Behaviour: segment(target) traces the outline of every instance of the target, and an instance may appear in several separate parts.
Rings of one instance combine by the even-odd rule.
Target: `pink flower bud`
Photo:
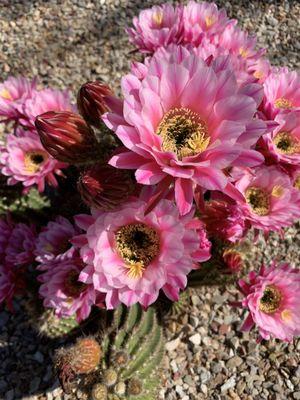
[[[101,123],[101,116],[109,110],[106,100],[107,96],[112,96],[113,94],[110,88],[106,85],[98,81],[88,82],[81,87],[78,93],[77,99],[77,103],[79,111],[85,120],[91,124],[97,126]]]
[[[132,178],[130,174],[127,170],[119,170],[107,164],[102,163],[93,166],[85,170],[80,176],[78,184],[78,189],[84,201],[88,206],[93,207],[107,211],[112,209],[125,201],[129,195],[133,193],[135,186]]]
[[[99,145],[96,140],[95,135],[92,129],[79,114],[75,114],[67,111],[59,112],[50,111],[40,115],[36,119],[35,124],[42,143],[48,153],[52,155],[55,159],[72,164],[78,164],[91,162],[100,157]]]

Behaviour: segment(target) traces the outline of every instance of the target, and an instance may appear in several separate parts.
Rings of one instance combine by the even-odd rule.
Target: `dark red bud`
[[[110,110],[107,103],[107,97],[113,95],[113,93],[109,87],[103,83],[97,81],[92,82],[88,82],[81,87],[78,93],[77,99],[77,103],[78,107],[80,113],[86,121],[95,126],[101,125],[101,116],[106,112]]]
[[[131,176],[130,172],[114,168],[107,164],[102,163],[93,166],[85,170],[80,176],[78,184],[78,189],[84,202],[90,207],[94,207],[106,211],[110,210],[122,203],[132,194],[135,188],[134,182]]]
[[[38,116],[35,121],[35,125],[40,137],[42,143],[48,153],[58,160],[72,164],[78,164],[92,162],[100,156],[99,151],[99,146],[96,140],[95,135],[92,129],[79,114],[75,114],[70,112],[58,112],[50,111]]]

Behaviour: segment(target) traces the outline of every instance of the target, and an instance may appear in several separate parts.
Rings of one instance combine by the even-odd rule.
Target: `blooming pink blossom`
[[[169,200],[161,200],[152,211],[145,215],[148,200],[148,196],[142,195],[141,199],[129,202],[115,211],[104,213],[93,209],[92,216],[80,215],[75,218],[78,224],[87,233],[72,240],[74,243],[81,247],[81,256],[88,265],[81,273],[80,280],[88,284],[93,284],[97,291],[106,293],[106,306],[110,309],[117,307],[121,302],[129,306],[138,302],[146,307],[153,303],[158,297],[161,288],[171,300],[178,300],[180,289],[185,289],[187,282],[187,274],[193,269],[199,268],[196,263],[206,261],[210,256],[209,245],[201,222],[193,218],[193,211],[181,218],[174,203]]]
[[[256,45],[257,41],[255,36],[249,36],[248,33],[242,30],[234,24],[229,24],[220,34],[215,36],[213,42],[219,47],[223,49],[228,49],[229,53],[234,54],[241,57],[242,59],[253,62],[260,59],[261,56],[265,53],[265,49],[256,50]]]
[[[0,84],[0,117],[3,117],[4,120],[9,119],[17,119],[21,116],[18,110],[19,106],[23,104],[26,99],[30,98],[35,90],[36,86],[36,81],[35,79],[31,81],[23,77],[9,77],[7,80]]]
[[[289,113],[280,113],[274,118],[278,125],[272,132],[263,136],[264,143],[269,153],[268,157],[272,157],[274,161],[286,164],[300,165],[300,109]]]
[[[286,68],[281,68],[281,69],[273,71],[268,77],[264,83],[264,97],[262,109],[267,118],[273,118],[280,112],[290,112],[288,111],[299,109],[300,105],[300,76],[298,72],[294,71],[290,71]]]
[[[263,57],[262,57],[253,62],[249,61],[247,67],[248,71],[252,76],[260,82],[258,83],[264,83],[265,81],[268,77],[271,72],[271,65],[268,59]]]
[[[276,338],[289,342],[293,340],[293,337],[300,335],[300,301],[299,297],[300,285],[300,269],[294,269],[287,264],[276,265],[276,263],[272,263],[270,267],[262,266],[258,274],[253,271],[249,273],[248,278],[249,282],[242,280],[239,281],[240,288],[245,297],[241,305],[249,310],[249,314],[242,328],[245,331],[251,329],[253,325],[257,325],[261,337],[265,339]]]
[[[74,254],[74,257],[63,259],[55,258],[39,265],[37,269],[44,271],[37,277],[41,284],[39,291],[40,295],[44,298],[43,303],[46,308],[54,308],[56,313],[60,317],[65,317],[74,315],[76,312],[77,320],[80,321],[86,319],[89,315],[92,307],[97,301],[97,297],[94,289],[92,285],[87,285],[77,280],[84,265],[80,258]]]
[[[37,237],[36,244],[35,254],[37,255],[37,261],[41,262],[53,259],[57,257],[63,258],[72,256],[74,252],[70,239],[78,233],[78,229],[64,217],[58,216],[54,221],[50,221]]]
[[[205,203],[205,207],[201,216],[201,218],[204,222],[209,235],[218,239],[233,242],[233,243],[243,238],[247,230],[247,226],[244,215],[239,206],[231,202],[224,200],[212,200]]]
[[[154,6],[151,8],[141,11],[138,17],[133,18],[133,22],[134,28],[127,28],[127,32],[129,35],[131,41],[141,52],[148,53],[152,53],[159,48],[173,43],[180,44],[182,40],[183,25],[182,24],[182,6],[176,6],[175,8],[170,4],[164,4],[160,6]]]
[[[20,111],[23,115],[20,121],[21,124],[29,128],[34,129],[35,127],[35,120],[37,116],[49,111],[76,111],[75,105],[72,105],[70,98],[70,94],[68,90],[63,91],[47,88],[42,90],[34,92],[31,97],[24,102]]]
[[[250,221],[252,226],[265,232],[276,230],[292,225],[300,216],[300,192],[292,186],[290,178],[286,173],[275,166],[263,166],[251,171],[239,171],[244,172],[235,183],[235,186],[243,196],[237,201],[247,220]]]
[[[132,73],[123,78],[122,85],[124,96],[123,112],[107,113],[103,118],[108,127],[113,130],[128,150],[112,157],[110,164],[118,168],[136,169],[136,182],[147,185],[153,185],[162,182],[165,178],[172,179],[175,185],[175,198],[181,214],[188,213],[192,206],[194,189],[198,185],[207,190],[223,190],[229,183],[223,169],[233,165],[252,166],[261,163],[263,159],[262,155],[252,149],[259,137],[267,131],[267,124],[263,121],[254,118],[257,106],[261,102],[262,92],[260,85],[252,84],[238,87],[233,70],[224,67],[224,60],[216,60],[209,66],[193,53],[179,47],[167,60],[154,56],[150,62],[147,72],[143,79],[139,79]]]
[[[37,185],[40,192],[44,191],[45,183],[55,186],[58,185],[54,174],[62,175],[61,170],[59,170],[67,165],[54,159],[46,152],[41,143],[37,133],[28,131],[18,130],[18,136],[11,134],[7,135],[6,145],[1,148],[0,162],[0,166],[2,174],[9,177],[8,182],[9,185],[13,185],[19,182],[22,182],[24,187],[28,188],[34,185]]]
[[[213,3],[189,1],[187,5],[184,7],[183,14],[184,39],[184,43],[188,44],[192,44],[195,46],[199,46],[202,42],[203,37],[213,38],[213,35],[223,32],[226,26],[235,25],[237,21],[228,19],[226,12],[224,9],[219,10],[216,4]]]
[[[35,227],[27,225],[23,223],[17,223],[14,227],[11,232],[8,243],[5,250],[6,257],[5,258],[6,262],[13,265],[20,265],[29,264],[34,261],[34,254],[36,234]]]

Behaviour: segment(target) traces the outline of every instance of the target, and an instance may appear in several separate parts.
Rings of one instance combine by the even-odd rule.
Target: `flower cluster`
[[[10,77],[0,85],[0,121],[10,125],[13,132],[8,134],[5,139],[5,144],[0,147],[0,169],[2,174],[8,177],[7,181],[9,185],[14,185],[21,182],[26,192],[31,187],[36,185],[41,193],[44,191],[46,183],[53,186],[57,186],[57,181],[55,175],[62,175],[61,169],[67,165],[55,159],[44,149],[35,128],[35,120],[38,115],[47,111],[55,111],[74,110],[74,105],[72,105],[68,91],[61,91],[49,88],[39,89],[37,87],[36,79],[30,80],[23,77]]]
[[[0,114],[6,122],[15,121],[15,132],[9,135],[1,152],[1,169],[11,185],[21,181],[26,188],[36,184],[42,192],[46,183],[56,184],[55,176],[67,163],[77,166],[77,189],[89,210],[74,216],[75,226],[63,217],[58,217],[41,230],[37,238],[33,238],[41,296],[46,307],[54,308],[59,317],[76,314],[78,321],[87,318],[93,305],[104,305],[110,310],[122,303],[128,306],[138,303],[147,308],[163,294],[173,301],[178,300],[180,291],[185,289],[191,276],[221,247],[226,274],[241,274],[243,255],[234,247],[243,241],[250,229],[267,237],[270,231],[280,231],[300,219],[300,76],[298,72],[271,66],[263,49],[257,48],[255,37],[250,36],[213,3],[189,1],[187,5],[169,5],[155,6],[141,12],[133,21],[133,27],[127,29],[131,42],[143,57],[143,61],[133,61],[129,73],[122,78],[122,98],[117,98],[107,85],[99,81],[86,83],[79,91],[77,99],[78,113],[66,93],[48,89],[37,90],[35,81],[31,82],[23,78],[10,78],[0,86]],[[286,265],[274,265],[249,274],[250,283],[238,281],[246,299],[241,303],[251,311],[244,327],[258,325],[262,338],[276,337],[288,341],[300,332],[298,290],[299,284],[299,271]],[[24,228],[14,228],[14,244],[6,244],[4,233],[0,243],[6,253],[1,295],[11,296],[11,270],[7,265],[22,264],[26,259]],[[3,231],[11,229],[7,222],[3,222]]]

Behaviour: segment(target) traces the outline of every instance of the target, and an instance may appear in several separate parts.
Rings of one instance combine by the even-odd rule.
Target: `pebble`
[[[221,387],[221,392],[223,393],[232,388],[235,387],[236,383],[236,379],[235,376],[233,376],[225,382]]]
[[[196,346],[200,345],[201,341],[201,337],[199,333],[197,333],[195,334],[189,338],[190,343],[191,342]]]
[[[238,356],[235,356],[233,357],[227,361],[226,366],[231,369],[234,368],[238,367],[243,363],[243,359],[242,358]]]

